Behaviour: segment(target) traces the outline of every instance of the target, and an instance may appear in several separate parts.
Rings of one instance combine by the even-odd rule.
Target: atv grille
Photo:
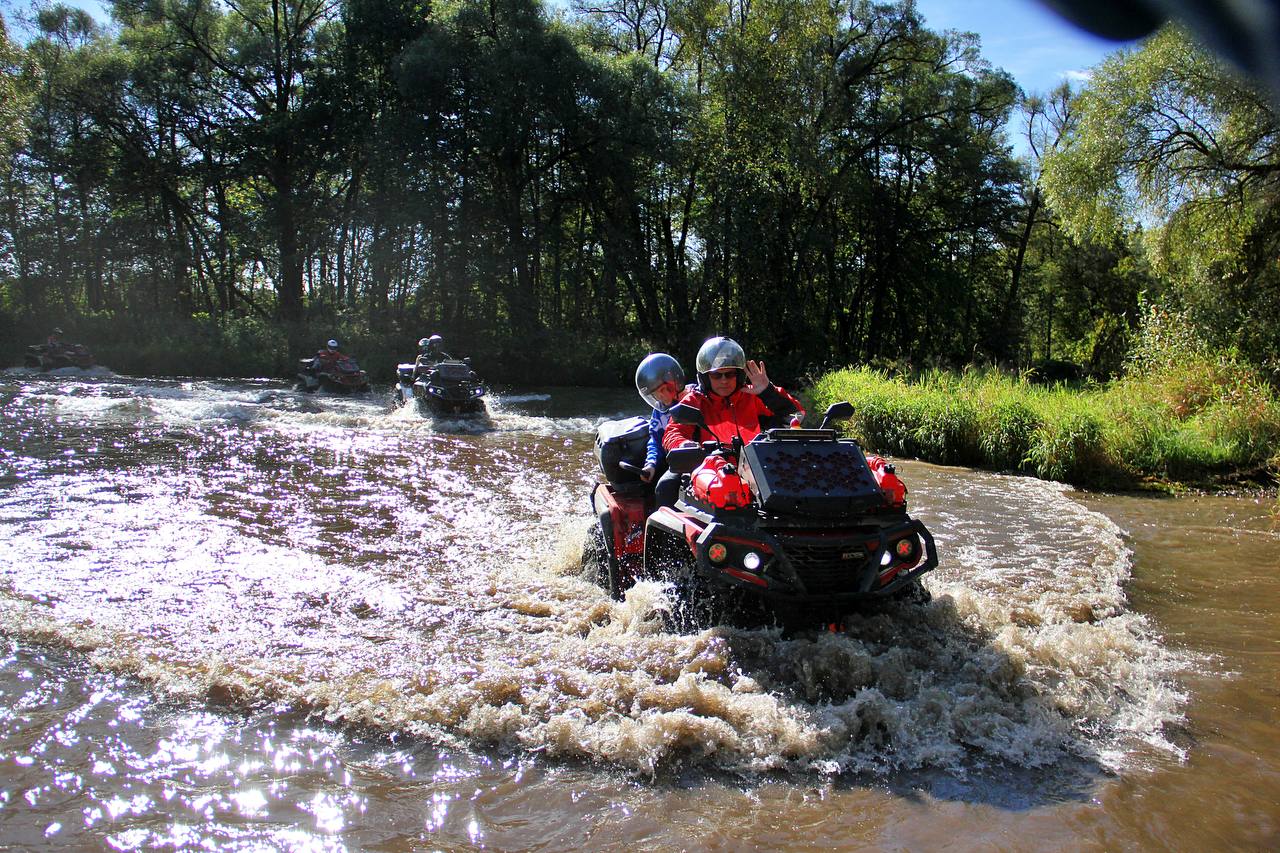
[[[857,464],[860,460],[852,448],[835,445],[835,449],[844,453],[820,453],[812,449],[805,448],[787,455],[778,454],[773,457],[769,471],[771,482],[778,490],[799,493],[810,492],[818,494],[827,494],[837,491],[852,491],[865,490],[876,485],[864,467]],[[832,445],[822,445],[826,451]]]
[[[805,586],[810,593],[834,593],[855,591],[868,561],[868,552],[861,541],[836,540],[780,536],[785,552]]]
[[[767,513],[831,517],[869,511],[882,505],[885,499],[859,447],[854,441],[791,441],[770,440],[752,442],[743,447],[742,456],[746,463],[744,472]]]

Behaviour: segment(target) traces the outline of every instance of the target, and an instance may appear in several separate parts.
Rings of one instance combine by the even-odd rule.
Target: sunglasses
[[[709,372],[709,376],[714,379],[721,379],[736,378],[738,373],[737,369],[730,368],[730,369],[717,370]]]

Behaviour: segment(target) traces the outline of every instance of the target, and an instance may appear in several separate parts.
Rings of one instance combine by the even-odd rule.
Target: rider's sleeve
[[[769,409],[769,413],[775,416],[784,417],[803,410],[799,402],[791,395],[783,389],[771,383],[759,396],[760,401]]]
[[[691,424],[679,424],[672,418],[669,419],[663,432],[662,443],[664,450],[668,451],[679,446],[685,441],[692,441],[697,427]],[[703,410],[702,403],[704,399],[691,385],[678,402]]]
[[[663,432],[662,443],[664,450],[668,451],[679,446],[685,441],[691,441],[696,427],[692,425],[680,424],[673,420],[668,423]]]
[[[648,428],[649,434],[646,453],[645,466],[657,467],[658,463],[665,458],[666,450],[663,444],[665,429],[670,420],[670,415],[666,412],[653,409],[650,416]]]

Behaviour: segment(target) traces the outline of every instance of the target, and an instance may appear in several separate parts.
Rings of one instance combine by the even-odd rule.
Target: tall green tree
[[[1078,100],[1079,124],[1058,152],[1045,159],[1044,186],[1054,208],[1071,234],[1106,241],[1142,231],[1154,268],[1209,341],[1221,346],[1236,346],[1257,363],[1274,360],[1280,341],[1280,277],[1274,262],[1280,247],[1280,125],[1271,100],[1239,79],[1177,29],[1165,29],[1135,51],[1111,58],[1100,66]]]
[[[197,60],[190,66],[191,86],[216,94],[222,114],[218,117],[224,150],[233,156],[269,216],[275,242],[274,275],[280,315],[290,320],[301,316],[303,305],[305,259],[323,230],[320,223],[334,194],[333,173],[341,169],[341,141],[334,132],[335,105],[318,95],[322,78],[334,71],[334,64],[326,54],[338,41],[330,31],[339,18],[337,0],[238,0],[219,4],[210,0],[118,0],[121,15],[161,23],[170,37],[168,48],[176,61]]]

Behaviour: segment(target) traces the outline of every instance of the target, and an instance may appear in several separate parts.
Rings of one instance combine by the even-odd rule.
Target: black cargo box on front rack
[[[604,422],[597,427],[595,442],[595,455],[606,480],[612,485],[626,485],[640,482],[638,473],[624,469],[619,463],[624,461],[638,469],[644,466],[648,437],[648,421],[640,416],[624,419]]]
[[[749,442],[742,450],[744,474],[765,511],[777,514],[800,514],[828,517],[868,511],[883,506],[885,498],[858,443],[850,440],[792,438],[788,436],[780,440]],[[787,435],[787,430],[773,430],[770,435]]]

